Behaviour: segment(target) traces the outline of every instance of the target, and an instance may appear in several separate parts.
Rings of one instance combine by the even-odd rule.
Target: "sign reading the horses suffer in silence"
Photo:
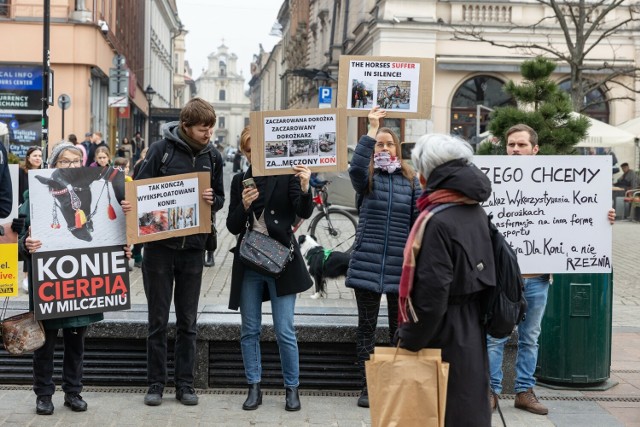
[[[549,273],[609,273],[612,267],[612,231],[607,215],[611,205],[611,156],[476,156],[473,161],[492,181],[492,195],[483,205],[487,213],[493,214],[493,221],[517,253],[522,274]]]
[[[202,194],[205,189],[210,187],[210,175],[205,172],[200,172],[156,178],[145,179],[126,183],[127,197],[131,200],[133,209],[127,216],[127,242],[132,243],[138,243],[161,240],[169,238],[211,232],[211,207],[203,201]]]
[[[101,248],[46,252],[37,251],[32,255],[35,317],[40,320],[129,309],[131,304],[130,300],[128,266],[128,260],[121,245]]]
[[[251,112],[251,137],[252,171],[254,176],[286,174],[294,173],[292,167],[296,165],[303,165],[309,167],[312,172],[319,172],[342,171],[347,169],[346,120],[342,113],[337,109],[310,109],[306,110],[295,110],[256,112]]]
[[[432,101],[434,64],[433,59],[423,58],[390,57],[372,56],[340,56],[339,70],[338,108],[345,108],[347,116],[367,116],[369,111],[373,106],[377,105],[386,110],[388,118],[430,118]]]

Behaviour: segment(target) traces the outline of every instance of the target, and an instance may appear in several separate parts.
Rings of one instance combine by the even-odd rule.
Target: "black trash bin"
[[[604,382],[610,377],[612,316],[612,273],[582,274],[554,274],[543,321],[541,334],[539,340],[539,352],[536,376],[540,382],[571,387],[584,387],[595,386]]]

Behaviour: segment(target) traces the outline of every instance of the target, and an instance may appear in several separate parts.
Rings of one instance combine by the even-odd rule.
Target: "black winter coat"
[[[494,261],[486,214],[480,205],[462,205],[452,207],[433,216],[427,223],[417,261],[411,297],[418,319],[417,323],[408,322],[400,326],[398,332],[402,347],[415,351],[424,348],[442,348],[442,359],[450,363],[447,401],[446,426],[490,426],[491,420],[487,394],[489,389],[488,358],[486,348],[486,333],[480,322],[481,312],[480,298],[488,288],[495,285]],[[456,190],[478,201],[485,201],[490,194],[490,181],[475,167],[459,160],[443,164],[434,170],[427,180],[430,186],[424,191],[430,192],[443,188]]]
[[[293,175],[265,176],[266,184],[263,213],[269,236],[283,244],[288,246],[292,240],[293,236],[292,226],[297,216],[305,219],[310,217],[314,207],[310,190],[305,193],[301,191],[299,179]],[[245,266],[239,258],[239,245],[244,235],[249,214],[244,209],[242,202],[242,197],[244,173],[240,172],[233,177],[231,185],[229,211],[226,223],[228,230],[233,234],[238,236],[233,263],[229,305],[229,309],[235,310],[239,309],[240,294],[242,289]],[[294,257],[288,264],[281,276],[276,279],[276,287],[277,295],[281,296],[303,292],[311,287],[312,281],[301,253],[297,242],[294,237]],[[263,301],[269,300],[268,287],[264,287]],[[250,170],[246,175],[247,178],[251,176]]]
[[[364,134],[357,145],[349,171],[352,185],[363,201],[360,208],[355,245],[345,282],[347,287],[361,289],[373,292],[397,294],[401,275],[404,247],[412,225],[417,215],[415,203],[422,191],[416,177],[413,182],[406,179],[399,169],[392,173],[378,171],[374,172],[372,192],[368,192],[369,180],[369,166],[376,140]]]
[[[151,144],[138,172],[135,176],[135,180],[176,175],[195,172],[209,172],[211,187],[214,192],[214,202],[211,208],[214,213],[223,207],[224,201],[224,191],[222,171],[223,164],[221,156],[217,149],[210,143],[195,155],[187,143],[181,140],[177,132],[179,122],[169,122],[162,127],[163,140]],[[208,234],[202,233],[181,237],[177,237],[146,243],[145,245],[159,245],[177,249],[204,249]],[[167,144],[173,144],[173,154],[169,155]],[[166,162],[161,161],[166,153],[167,157]]]

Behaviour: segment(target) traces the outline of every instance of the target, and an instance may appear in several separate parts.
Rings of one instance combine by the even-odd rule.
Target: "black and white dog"
[[[312,300],[326,296],[326,279],[340,277],[346,275],[350,259],[350,255],[344,252],[327,250],[318,243],[312,235],[300,235],[298,239],[301,252],[305,258],[307,263],[309,272],[315,283],[315,293],[311,296]]]

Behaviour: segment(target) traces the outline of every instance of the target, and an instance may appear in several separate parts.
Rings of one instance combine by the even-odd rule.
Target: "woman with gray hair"
[[[450,363],[445,426],[469,425],[471,415],[475,426],[490,426],[491,416],[488,399],[489,382],[485,332],[480,320],[482,296],[486,290],[495,285],[494,262],[487,216],[480,204],[491,195],[491,181],[471,162],[473,151],[466,142],[448,135],[425,135],[418,140],[412,154],[412,160],[419,174],[419,181],[424,190],[417,203],[420,213],[414,224],[406,244],[399,293],[399,325],[397,338],[401,347],[414,351],[424,348],[442,348],[442,359]],[[444,213],[435,213],[446,208]]]

